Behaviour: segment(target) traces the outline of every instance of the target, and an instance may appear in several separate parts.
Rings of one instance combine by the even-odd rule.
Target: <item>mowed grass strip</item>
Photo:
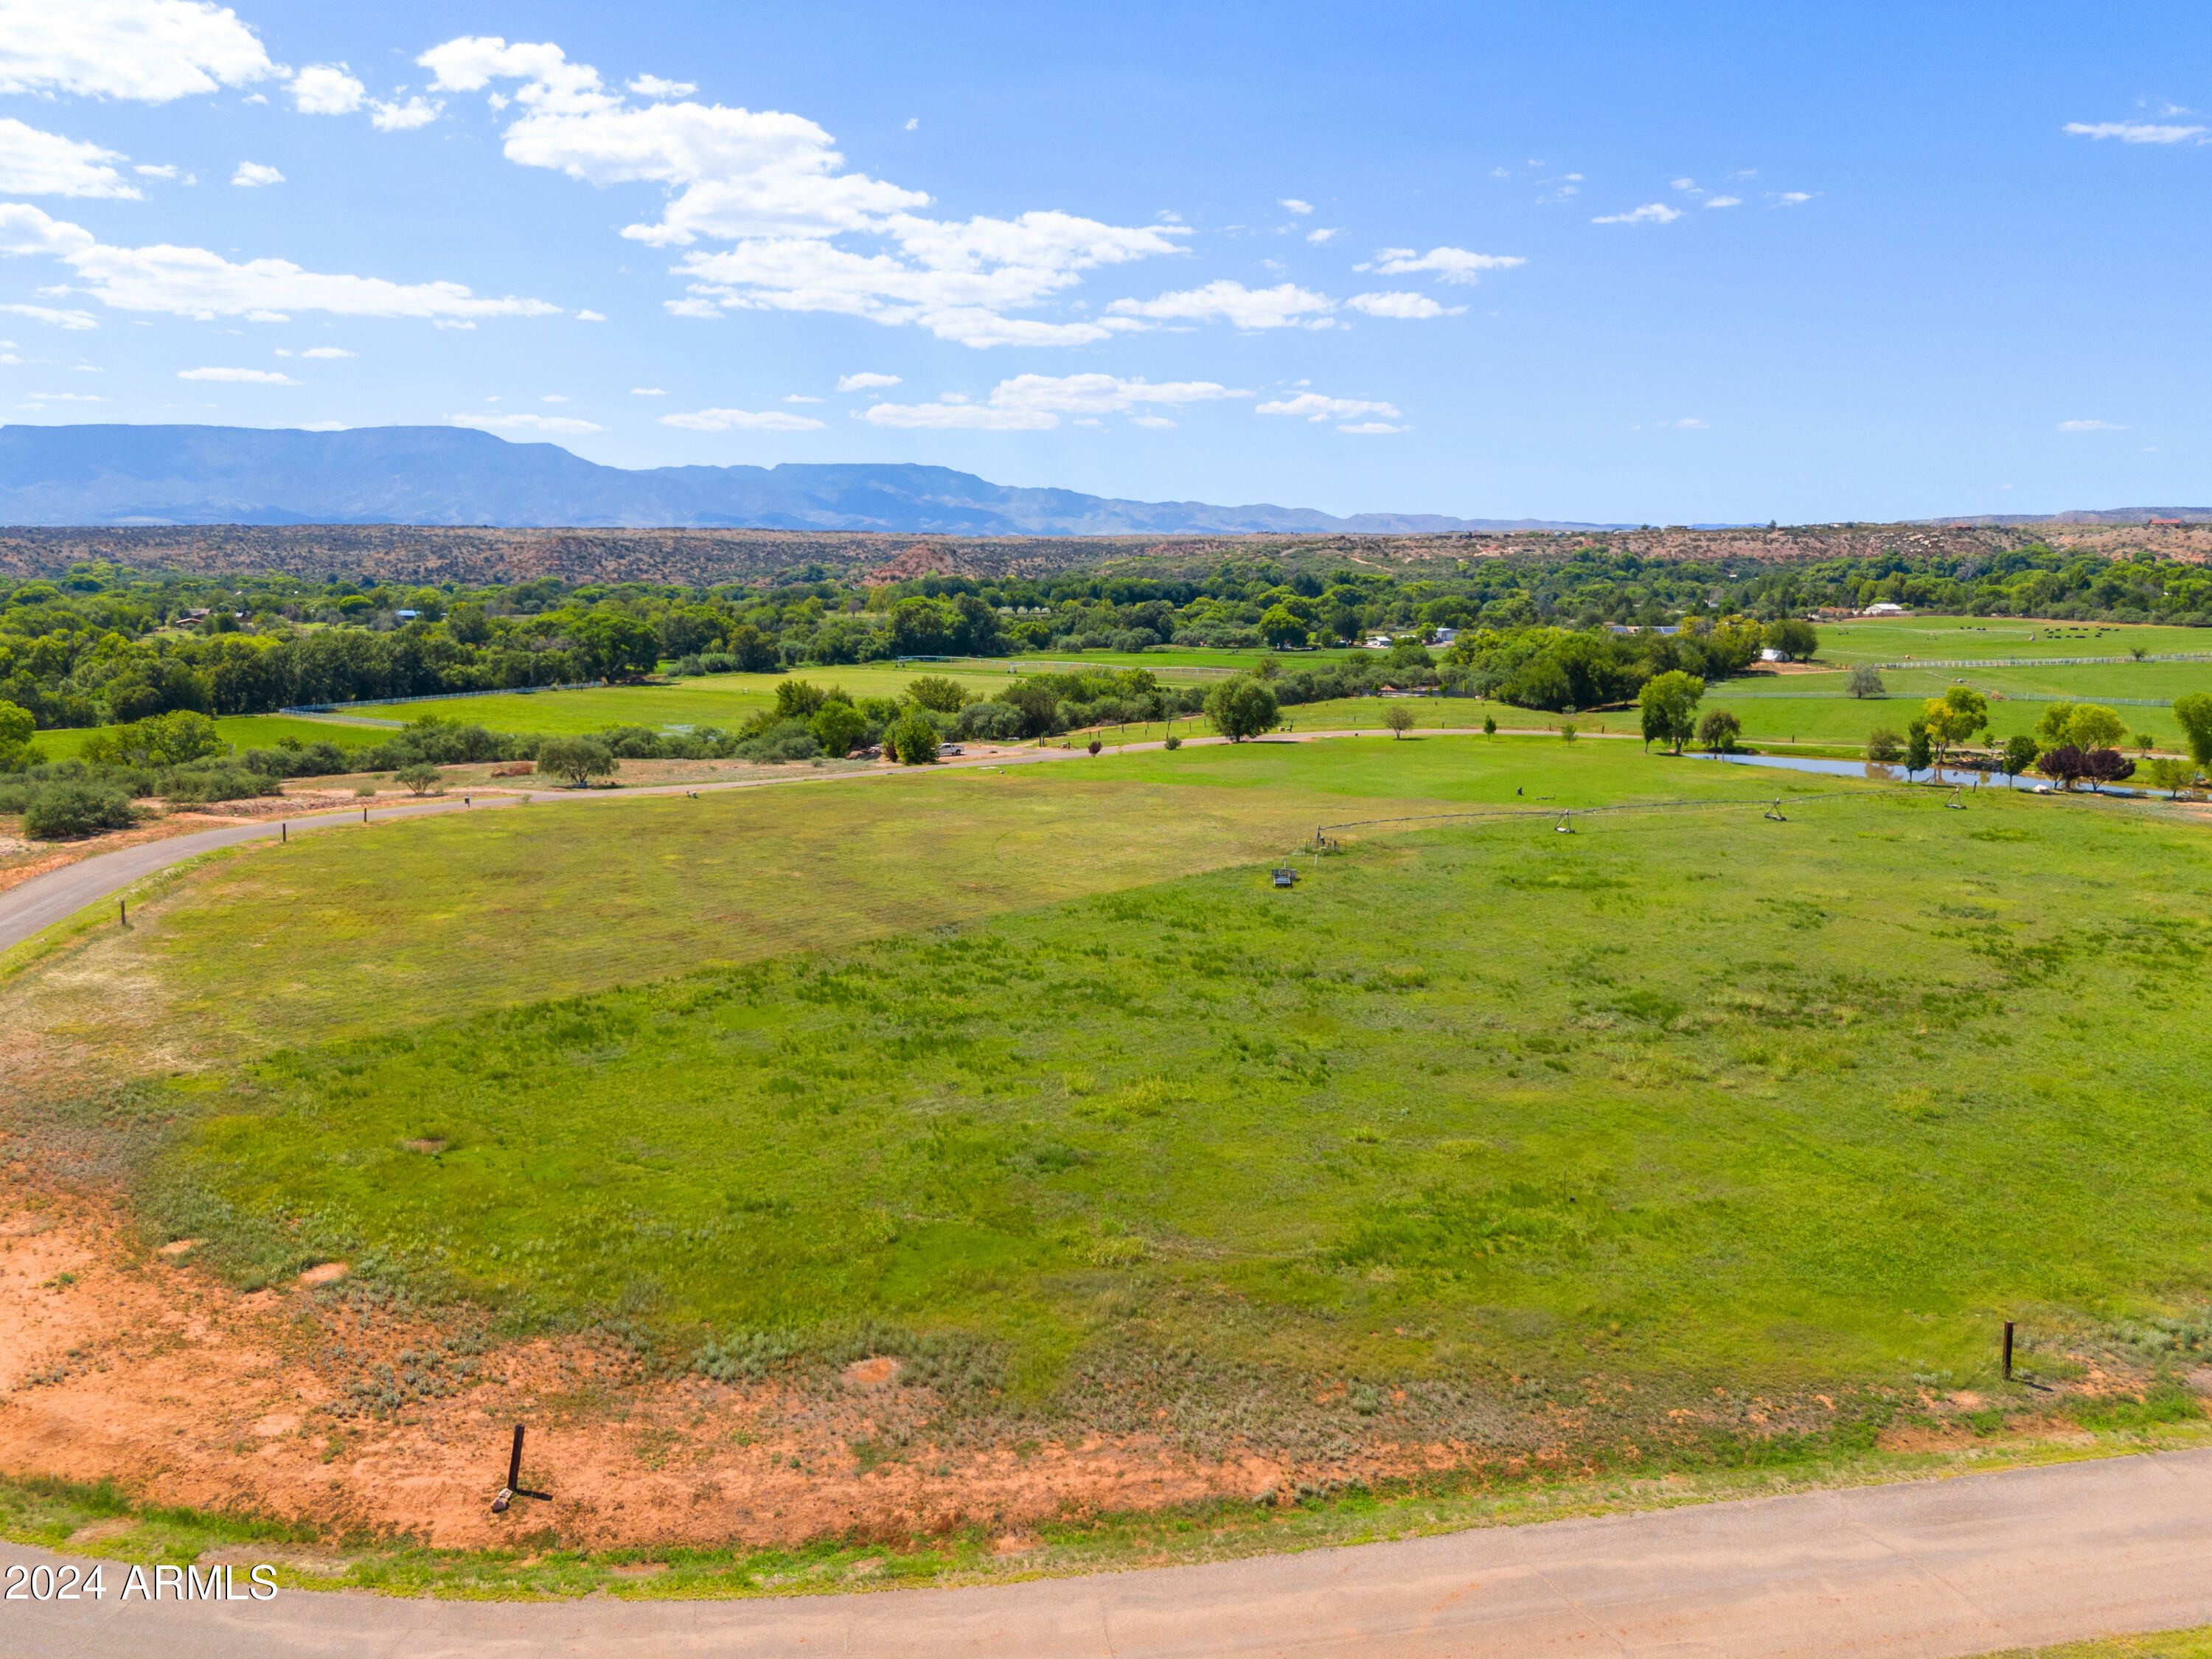
[[[617,1314],[654,1324],[670,1341],[760,1340],[872,1317],[986,1340],[1030,1390],[1086,1389],[1131,1346],[1200,1355],[1192,1385],[1246,1374],[1461,1378],[1541,1390],[1598,1371],[1650,1389],[1984,1380],[2001,1318],[2071,1330],[2133,1312],[2197,1310],[2212,1285],[2212,1122],[2189,1103],[2208,1060],[2212,873],[2201,828],[2124,807],[2000,796],[1954,813],[1928,793],[1860,787],[1784,805],[1587,819],[1569,836],[1540,818],[1366,832],[1287,892],[1252,868],[1220,868],[824,951],[297,1048],[168,1095],[195,1127],[145,1188],[153,1225],[204,1234],[243,1272],[338,1253],[501,1304],[525,1323]],[[1690,795],[1696,775],[1624,746],[1433,740],[1202,751],[1177,783],[1156,783],[1182,756],[1131,760],[1121,799],[1158,790],[1160,823],[1201,823],[1229,799],[1380,816],[1379,776],[1492,757],[1496,771],[1435,786],[1495,800]],[[931,906],[985,832],[912,844],[917,925],[958,912]],[[241,939],[231,925],[193,933],[179,908],[149,971],[173,983]],[[823,867],[790,864],[769,888],[796,917]],[[430,896],[415,894],[384,926],[438,925]],[[493,1000],[494,984],[447,977],[455,1007]],[[392,1011],[422,1008],[422,994],[364,980]],[[235,888],[213,909],[234,917],[259,902]],[[535,971],[506,951],[510,994]],[[1084,780],[1036,781],[1096,804]]]

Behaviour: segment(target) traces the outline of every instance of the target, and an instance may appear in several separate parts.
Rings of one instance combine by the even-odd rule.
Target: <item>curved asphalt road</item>
[[[276,1659],[276,1656],[611,1656],[613,1659],[847,1654],[894,1659],[1206,1659],[1225,1655],[1376,1659],[1606,1655],[1739,1659],[1876,1655],[1923,1659],[2212,1621],[2212,1451],[2190,1451],[1514,1528],[1255,1560],[985,1588],[730,1601],[463,1602],[287,1592],[265,1603],[0,1601],[0,1652],[15,1658]],[[0,1543],[0,1565],[63,1559]]]

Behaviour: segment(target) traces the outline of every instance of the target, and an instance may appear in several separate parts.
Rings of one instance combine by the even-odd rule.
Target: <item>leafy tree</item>
[[[2182,729],[2189,753],[2199,769],[2212,772],[2212,693],[2197,692],[2174,700],[2172,712]]]
[[[947,714],[957,714],[967,702],[976,699],[958,682],[947,676],[921,676],[909,682],[906,690],[908,699],[920,707]]]
[[[1279,706],[1273,690],[1262,680],[1240,674],[1215,684],[1206,698],[1205,711],[1218,732],[1237,743],[1274,729],[1279,720]]]
[[[1024,720],[1022,735],[1030,738],[1048,735],[1060,728],[1059,709],[1061,700],[1059,692],[1046,676],[1019,678],[999,694],[1000,699],[1019,710]]]
[[[1932,744],[1930,735],[1923,717],[1917,716],[1908,724],[1905,762],[1909,772],[1927,770],[1932,764]]]
[[[2070,792],[2075,781],[2086,774],[2086,756],[2077,745],[2061,744],[2044,750],[2038,758],[2037,766],[2046,776],[2061,783],[2063,788]]]
[[[1564,722],[1559,728],[1559,736],[1563,741],[1571,744],[1577,740],[1578,728],[1571,722]]]
[[[2153,785],[2160,789],[2177,794],[2187,789],[2193,780],[2195,768],[2191,763],[2167,757],[2158,757],[2148,760],[2144,769]]]
[[[2083,751],[2081,775],[2089,779],[2094,791],[2105,784],[2121,782],[2132,776],[2136,769],[2136,763],[2116,749],[2106,747]]]
[[[2057,745],[2067,741],[2067,726],[2078,706],[2070,702],[2054,702],[2045,705],[2037,724],[2036,735],[2047,745]]]
[[[1886,728],[1875,728],[1869,734],[1866,747],[1866,755],[1869,762],[1883,764],[1893,763],[1903,757],[1905,750],[1903,740],[1894,732]]]
[[[399,769],[394,775],[396,781],[408,787],[412,793],[419,796],[441,791],[442,775],[437,767],[426,762],[418,762]]]
[[[569,781],[573,787],[584,787],[592,779],[615,776],[618,765],[608,745],[596,738],[578,737],[557,737],[545,739],[539,746],[537,761],[540,769]]]
[[[490,640],[492,631],[483,605],[475,603],[466,603],[455,606],[446,618],[446,627],[452,638],[463,644],[479,647]]]
[[[2066,739],[2086,750],[2117,747],[2125,739],[2127,727],[2117,711],[2101,705],[2076,705],[2067,726]]]
[[[634,678],[654,669],[660,656],[660,639],[653,628],[637,618],[617,611],[595,611],[574,618],[564,626],[565,634],[583,657],[591,672],[611,680]]]
[[[229,744],[222,739],[214,721],[206,715],[188,710],[176,710],[135,722],[94,732],[79,751],[85,761],[95,765],[173,766],[229,752]]]
[[[817,713],[832,695],[803,679],[788,678],[778,683],[775,688],[775,720],[792,719],[806,720]]]
[[[1498,724],[1494,715],[1486,714],[1484,719],[1482,729],[1486,736],[1494,738],[1498,730]]]
[[[847,757],[866,733],[869,720],[856,708],[844,702],[825,702],[807,724],[825,754],[836,758]]]
[[[1762,633],[1765,647],[1778,651],[1786,660],[1802,661],[1810,659],[1818,649],[1817,632],[1811,624],[1799,618],[1782,618],[1767,624]]]
[[[75,839],[106,830],[128,828],[137,821],[138,812],[128,798],[118,791],[82,783],[66,782],[41,790],[26,806],[21,823],[24,835],[36,840]]]
[[[30,712],[10,702],[0,701],[0,762],[31,742],[36,730],[36,720]]]
[[[1988,703],[1984,695],[1962,686],[1953,686],[1940,697],[1926,701],[1921,719],[1934,750],[1936,764],[1942,765],[1952,746],[1966,742],[1988,725]]]
[[[1304,646],[1309,638],[1308,624],[1282,605],[1279,604],[1271,607],[1262,615],[1260,623],[1261,631],[1270,645],[1276,647]]]
[[[1853,669],[1848,684],[1849,694],[1855,698],[1881,697],[1886,695],[1886,686],[1879,670],[1869,665],[1862,665]]]
[[[1645,744],[1656,740],[1671,743],[1674,753],[1680,755],[1685,744],[1695,736],[1695,711],[1706,687],[1702,678],[1677,670],[1654,676],[1638,694]]]
[[[1710,753],[1732,752],[1736,748],[1741,732],[1741,720],[1730,711],[1717,709],[1706,714],[1700,723],[1698,732],[1698,742]]]
[[[2009,776],[2017,776],[2034,765],[2039,751],[2039,746],[2033,738],[2024,735],[2016,735],[2006,740],[2003,746],[2002,763],[2005,773]]]
[[[1395,738],[1402,738],[1403,733],[1415,726],[1416,720],[1413,711],[1404,702],[1394,702],[1384,709],[1383,722],[1393,732]]]
[[[2156,744],[2156,737],[2148,731],[2137,731],[2134,739],[2136,746],[2142,753],[2147,756],[2154,750]]]
[[[927,765],[937,761],[942,742],[938,729],[924,712],[917,710],[909,712],[886,732],[884,741],[886,751],[900,763],[908,765]]]

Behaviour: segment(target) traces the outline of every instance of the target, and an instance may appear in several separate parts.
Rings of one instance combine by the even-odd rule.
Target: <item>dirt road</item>
[[[2212,1451],[2190,1451],[1525,1527],[1225,1564],[969,1589],[719,1602],[467,1603],[287,1592],[268,1603],[0,1601],[0,1650],[16,1658],[161,1653],[165,1659],[263,1659],[263,1656],[676,1656],[863,1655],[884,1658],[1192,1659],[1224,1655],[1297,1655],[1303,1659],[1442,1659],[1442,1656],[1661,1655],[1717,1659],[1872,1656],[1924,1659],[2212,1620]],[[61,1559],[0,1544],[0,1565]]]

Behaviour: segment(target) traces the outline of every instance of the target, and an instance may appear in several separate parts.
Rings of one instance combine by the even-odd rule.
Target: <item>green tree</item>
[[[540,769],[569,781],[573,787],[584,787],[592,779],[615,776],[618,765],[607,744],[593,738],[558,737],[545,739],[540,745],[537,759]]]
[[[1485,714],[1482,729],[1486,736],[1494,738],[1498,730],[1498,724],[1494,715]]]
[[[2148,761],[2144,770],[2154,787],[2177,794],[2187,788],[2193,778],[2195,767],[2188,762],[2166,757],[2158,757]]]
[[[1261,679],[1240,674],[1217,684],[1207,695],[1204,709],[1217,731],[1237,743],[1274,729],[1280,717],[1274,691]]]
[[[1308,624],[1279,603],[1271,607],[1262,615],[1260,623],[1261,631],[1270,645],[1277,648],[1305,645],[1309,636]]]
[[[36,729],[35,718],[27,711],[12,702],[0,701],[0,769],[15,769],[20,764],[26,748],[31,742]]]
[[[461,643],[471,646],[479,646],[488,642],[491,636],[491,629],[483,605],[475,603],[467,603],[455,606],[446,618],[446,626],[452,638]]]
[[[1881,697],[1886,696],[1886,686],[1879,670],[1869,665],[1861,665],[1852,670],[1848,684],[1849,694],[1855,698]]]
[[[1762,641],[1765,648],[1778,651],[1785,659],[1794,661],[1809,660],[1818,649],[1817,632],[1811,624],[1799,618],[1783,618],[1767,624],[1763,631]]]
[[[1394,732],[1394,738],[1402,738],[1403,734],[1415,726],[1416,719],[1413,709],[1402,702],[1393,702],[1386,707],[1383,716],[1384,724]]]
[[[91,764],[167,767],[229,752],[229,745],[221,736],[214,720],[205,715],[188,710],[178,710],[92,732],[79,752]]]
[[[906,690],[908,699],[920,707],[947,714],[957,714],[969,702],[977,700],[963,685],[948,676],[921,676],[909,682]]]
[[[868,725],[867,718],[851,704],[841,702],[826,702],[807,724],[825,754],[840,759],[848,756],[866,734]]]
[[[884,742],[886,751],[900,763],[908,765],[926,765],[936,762],[942,742],[937,728],[924,713],[916,711],[908,713],[885,732]]]
[[[2197,692],[2174,700],[2172,711],[2183,732],[2188,750],[2198,769],[2212,773],[2212,693]]]
[[[137,821],[138,811],[122,792],[83,783],[66,782],[42,790],[25,807],[21,823],[24,835],[34,840],[75,839],[106,830],[129,828]]]
[[[1926,701],[1921,719],[1934,750],[1936,764],[1942,766],[1951,747],[1967,741],[1988,725],[1988,703],[1984,695],[1962,686],[1953,686],[1940,697]]]
[[[1655,740],[1668,743],[1677,756],[1695,734],[1696,708],[1706,690],[1704,679],[1674,669],[1647,680],[1638,695],[1644,738],[1647,746]]]
[[[2065,740],[2085,750],[2116,748],[2126,738],[2126,724],[2113,708],[2093,704],[2074,704],[2065,731]]]
[[[399,769],[394,775],[395,780],[408,787],[412,793],[419,796],[441,792],[442,775],[437,767],[426,762],[418,762]]]
[[[2017,776],[2033,767],[2039,751],[2038,744],[2034,738],[2023,734],[2012,737],[2005,741],[2002,750],[2002,765],[2008,776]]]
[[[820,709],[832,695],[803,679],[788,678],[778,683],[775,688],[775,719],[778,720],[790,719],[808,720]]]
[[[1740,719],[1731,712],[1723,709],[1716,709],[1706,714],[1700,723],[1698,732],[1698,742],[1710,753],[1732,752],[1736,748],[1741,728]]]
[[[1897,733],[1888,728],[1876,728],[1870,732],[1866,746],[1866,757],[1869,762],[1881,764],[1894,763],[1904,756],[1905,749],[1903,741]],[[2031,759],[2033,748],[2031,744]]]
[[[597,611],[577,617],[565,624],[564,633],[583,657],[590,672],[611,680],[633,678],[652,671],[658,664],[661,648],[657,631],[639,619],[617,611]]]
[[[1928,769],[1932,763],[1932,740],[1924,717],[1917,715],[1908,726],[1905,762],[1909,772],[1917,772]]]

